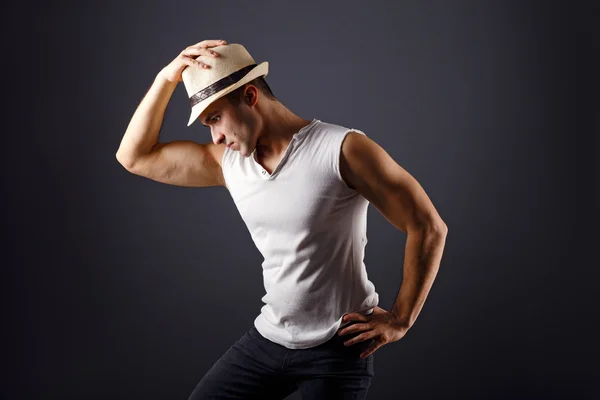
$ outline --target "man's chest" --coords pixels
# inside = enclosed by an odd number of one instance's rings
[[[272,174],[275,169],[281,161],[281,157],[277,158],[262,159],[257,157],[257,163],[270,174]]]
[[[300,173],[291,174],[284,171],[273,180],[254,180],[239,184],[229,190],[243,220],[250,229],[271,229],[286,228],[294,231],[301,230],[315,229],[324,224],[330,223],[335,216],[335,211],[339,203],[339,185],[333,180],[318,171],[307,168]]]

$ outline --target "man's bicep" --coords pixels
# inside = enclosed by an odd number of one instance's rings
[[[130,169],[132,173],[163,183],[180,186],[195,187],[224,186],[224,181],[220,163],[221,158],[225,144],[216,145],[212,143],[201,144],[190,140],[176,140],[169,142],[158,142],[147,155],[139,158]]]
[[[421,229],[424,225],[438,224],[441,220],[434,206],[422,187],[416,179],[396,162],[382,147],[367,136],[356,133],[350,133],[343,144],[340,166],[345,180],[381,212],[395,227],[404,232],[410,229]]]

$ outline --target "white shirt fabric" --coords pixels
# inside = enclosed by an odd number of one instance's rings
[[[334,336],[339,328],[347,324],[340,321],[345,313],[358,312],[366,315],[371,314],[379,299],[373,283],[368,278],[364,262],[368,201],[356,191],[348,187],[340,174],[339,161],[342,142],[348,132],[353,131],[366,135],[362,131],[314,120],[295,134],[277,166],[270,175],[256,160],[256,150],[248,159],[227,147],[223,155],[222,168],[227,188],[258,249],[264,258],[262,265],[265,294],[261,300],[265,303],[254,322],[256,329],[266,338],[289,349],[311,348],[325,342]]]

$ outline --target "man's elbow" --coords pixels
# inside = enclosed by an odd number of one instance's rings
[[[133,166],[133,162],[132,159],[124,156],[121,153],[117,152],[116,154],[116,158],[119,163],[126,169],[130,172]]]
[[[435,225],[435,226],[433,229],[435,232],[444,236],[446,236],[448,232],[448,228],[446,224],[443,220],[440,219]]]
[[[411,223],[408,224],[407,229],[408,232],[412,231],[421,234],[426,234],[442,236],[447,236],[448,228],[446,224],[442,219],[437,216],[422,216],[422,217],[413,219]]]

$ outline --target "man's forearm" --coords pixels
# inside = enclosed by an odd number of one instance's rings
[[[163,78],[160,73],[156,77],[152,85],[138,106],[131,120],[123,137],[119,148],[117,152],[117,159],[124,165],[131,166],[139,155],[147,154],[157,141],[167,105],[177,85],[177,84]]]
[[[403,279],[397,299],[391,312],[394,314],[410,328],[414,323],[423,306],[437,273],[441,260],[447,233],[447,229],[439,229],[408,231],[405,249],[405,256],[403,268]]]

